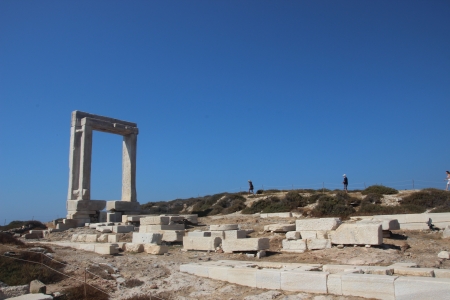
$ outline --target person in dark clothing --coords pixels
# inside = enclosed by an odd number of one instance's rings
[[[254,190],[253,192],[254,188],[251,180],[248,180],[249,186],[249,193],[250,193],[254,194]]]
[[[343,180],[344,190],[347,194],[348,192],[347,188],[348,184],[348,179],[346,175],[347,174],[343,174],[344,179]]]

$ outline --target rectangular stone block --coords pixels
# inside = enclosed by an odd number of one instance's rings
[[[95,250],[95,244],[77,244],[77,249],[85,251],[89,251],[94,252]]]
[[[203,231],[194,231],[192,232],[188,232],[187,235],[189,237],[211,237],[211,232]]]
[[[307,248],[310,250],[315,250],[331,248],[331,240],[329,239],[307,239]]]
[[[143,233],[133,232],[132,243],[141,244],[161,244],[162,238],[162,234],[158,233]]]
[[[166,231],[161,231],[158,233],[162,233],[162,241],[169,242],[182,242],[185,233],[184,231],[180,231],[164,230]]]
[[[225,237],[225,236],[224,232],[226,231],[205,231],[211,234],[209,235],[212,237],[218,237],[222,239],[226,238]]]
[[[106,222],[107,220],[107,212],[105,211],[100,211],[99,213],[99,217],[98,221],[101,222]]]
[[[429,268],[418,268],[398,267],[394,267],[394,275],[413,276],[430,277],[434,277],[435,275],[434,271],[437,269]]]
[[[131,243],[125,243],[125,247],[124,251],[128,252],[132,252],[139,253],[144,251],[144,246],[143,244]]]
[[[426,223],[400,223],[400,228],[403,230],[427,230],[429,229],[429,225]]]
[[[140,219],[140,225],[169,225],[170,219],[170,217],[168,216],[148,216],[150,217],[145,217]]]
[[[400,229],[400,225],[397,219],[365,219],[357,222],[359,224],[381,224],[382,228],[382,230],[398,230]]]
[[[98,235],[96,234],[86,234],[85,241],[86,242],[90,243],[94,243],[97,242]]]
[[[116,246],[109,244],[99,244],[95,245],[94,251],[99,254],[110,255],[119,253],[118,252],[118,250]]]
[[[108,233],[112,232],[112,231],[110,227],[111,226],[99,226],[95,228],[97,229],[96,230],[101,233]]]
[[[112,235],[108,235],[108,243],[115,243],[119,242],[119,237],[117,235],[111,234]]]
[[[342,295],[347,296],[357,296],[366,298],[370,298],[388,300],[395,300],[394,282],[399,276],[378,275],[364,274],[345,274],[341,276],[342,284]]]
[[[219,225],[210,225],[210,231],[217,231],[234,230],[238,230],[239,228],[238,224],[223,224]]]
[[[436,278],[450,278],[450,269],[435,269],[434,272]]]
[[[342,295],[342,286],[341,275],[343,275],[339,273],[337,274],[329,274],[327,278],[327,289],[329,294],[340,295]]]
[[[296,231],[316,231],[321,230],[325,231],[330,230],[335,230],[342,223],[340,219],[341,218],[322,218],[318,219],[308,219],[296,220]]]
[[[256,270],[255,268],[239,267],[233,267],[235,268],[230,268],[228,271],[228,282],[245,286],[254,287],[256,288]]]
[[[398,214],[396,215],[374,215],[373,218],[376,219],[397,219],[400,224],[400,226],[402,229],[402,224],[409,223],[424,223],[429,224],[430,222],[430,218],[428,214]]]
[[[164,245],[148,244],[144,244],[144,251],[149,254],[157,255],[161,255],[168,252],[168,246]]]
[[[439,299],[449,299],[450,291],[450,279],[448,278],[405,277],[399,277],[394,283],[396,300],[426,299],[436,300]]]
[[[141,225],[139,228],[139,232],[144,232],[142,233],[151,232],[165,230],[178,230],[176,231],[184,230],[185,228],[184,224],[173,224],[175,225]],[[141,223],[142,224],[142,220]]]
[[[335,232],[331,234],[331,240],[333,244],[346,244],[369,245],[378,245],[382,244],[383,240],[381,224],[367,224],[356,223],[352,224],[344,224],[338,227]]]
[[[222,242],[222,248],[224,252],[229,253],[233,252],[234,251],[251,251],[266,250],[270,247],[268,238],[247,238],[243,239],[224,239]]]
[[[208,277],[208,266],[200,264],[190,263],[188,264],[184,264],[180,265],[180,271],[183,272],[194,275],[204,277]]]
[[[283,253],[284,252],[297,252],[301,253],[305,251],[306,251],[307,247],[306,244],[306,240],[301,239],[299,240],[282,240]]]
[[[328,273],[324,272],[298,271],[286,271],[281,273],[281,290],[300,292],[314,293],[318,293],[327,294],[327,279]]]
[[[109,211],[114,210],[112,211],[121,212],[138,212],[142,209],[140,209],[140,204],[139,202],[119,201],[107,201],[106,206],[106,210]]]
[[[104,243],[108,242],[108,234],[102,234],[97,238],[97,242],[100,243]]]
[[[228,231],[224,231],[225,240],[226,239],[239,239],[246,238],[247,236],[247,232],[244,230],[230,230]]]
[[[286,239],[291,240],[296,240],[301,238],[301,236],[300,232],[294,231],[290,231],[286,233]]]
[[[269,289],[277,289],[277,290],[281,289],[281,271],[278,269],[261,269],[256,271],[256,287],[258,288]]]
[[[317,238],[317,232],[313,230],[302,230],[304,231],[299,231],[300,233],[301,239],[305,239],[305,240],[309,239],[313,239]]]
[[[117,233],[124,233],[133,232],[134,230],[134,226],[132,225],[118,225],[116,226],[112,226],[112,232]]]
[[[217,280],[226,281],[228,280],[228,270],[232,267],[227,266],[211,265],[209,265],[208,268],[208,272],[209,278]]]
[[[290,231],[295,231],[296,229],[296,225],[294,224],[272,224],[268,225],[265,225],[264,227],[264,231],[277,232],[282,232],[282,233]]]
[[[216,247],[220,246],[221,240],[221,239],[217,237],[190,237],[188,236],[183,238],[183,248],[186,250],[194,250],[211,251],[215,251]]]
[[[107,215],[107,222],[121,222],[122,220],[122,213],[120,212],[108,212]]]
[[[86,234],[78,234],[77,239],[76,241],[79,242],[85,242],[86,240]]]
[[[179,215],[188,221],[189,222],[196,225],[197,223],[198,225],[198,215],[196,214],[190,214],[186,215]]]
[[[71,242],[77,242],[78,240],[78,235],[80,234],[73,234],[71,237]]]

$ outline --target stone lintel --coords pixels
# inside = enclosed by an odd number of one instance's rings
[[[137,127],[137,124],[135,123],[117,119],[88,113],[76,110],[72,112],[72,115],[71,126],[81,126],[81,119],[85,118],[89,118],[103,121],[111,123],[117,123],[132,127]]]
[[[93,130],[95,130],[105,132],[122,135],[137,134],[138,134],[138,128],[134,126],[130,126],[125,124],[119,123],[115,123],[102,120],[95,119],[86,117],[81,120],[81,125],[83,126],[84,125],[91,126]]]
[[[119,201],[107,201],[106,206],[107,211],[113,210],[123,212],[138,212],[142,209],[140,209],[140,204],[139,202]]]
[[[66,207],[68,211],[99,211],[103,210],[106,206],[106,201],[104,200],[67,200]]]

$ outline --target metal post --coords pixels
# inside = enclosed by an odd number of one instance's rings
[[[414,178],[412,181],[413,187],[413,191],[414,189]]]
[[[324,181],[323,183],[323,187],[322,185],[323,193],[324,195]]]
[[[85,267],[84,275],[85,275],[84,290],[84,298],[87,299],[86,286],[86,269]]]

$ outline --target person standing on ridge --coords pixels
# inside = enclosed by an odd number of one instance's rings
[[[343,180],[344,190],[347,194],[348,192],[347,188],[348,186],[348,179],[346,175],[347,174],[343,174],[344,179]]]
[[[447,180],[446,190],[447,192],[450,184],[450,171],[446,171],[446,174],[447,176],[445,180]]]
[[[254,194],[254,190],[253,192],[254,188],[251,180],[248,180],[249,186],[249,195],[250,193]]]

